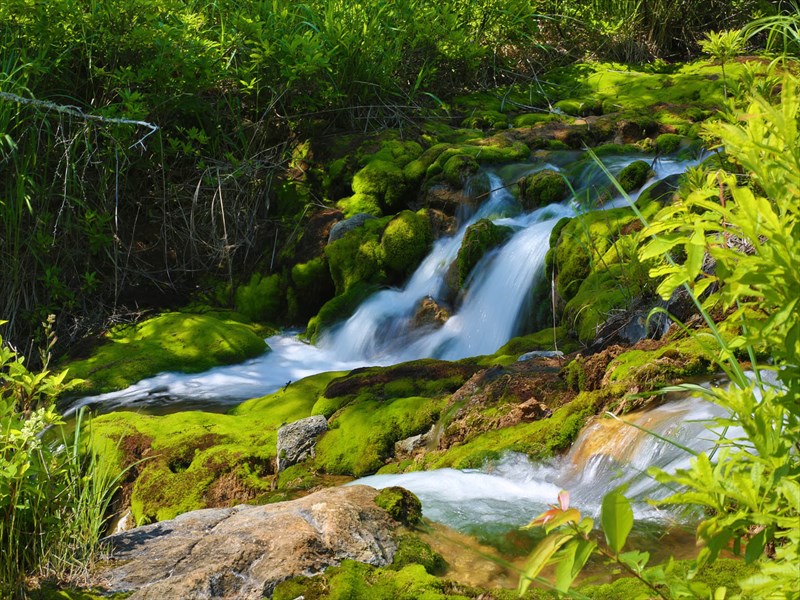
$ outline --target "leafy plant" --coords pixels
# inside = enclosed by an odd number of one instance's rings
[[[743,50],[746,39],[741,30],[730,30],[718,32],[711,31],[706,34],[705,39],[700,41],[701,50],[720,62],[722,71],[723,85],[723,94],[727,99],[727,80],[725,72],[725,64],[732,58],[740,54]]]
[[[650,474],[659,481],[679,490],[660,503],[699,506],[706,510],[696,533],[703,546],[695,562],[695,570],[716,559],[723,550],[731,549],[759,568],[756,574],[740,582],[743,593],[760,598],[786,598],[800,595],[797,561],[800,550],[800,388],[800,268],[795,259],[800,253],[800,225],[797,199],[800,188],[800,145],[797,140],[800,111],[800,81],[791,77],[784,78],[779,105],[756,94],[741,121],[711,123],[705,133],[725,146],[729,156],[751,174],[750,186],[741,185],[737,177],[720,171],[708,174],[705,183],[681,201],[663,208],[643,231],[651,239],[639,252],[643,260],[663,257],[664,263],[651,271],[651,276],[661,279],[658,291],[666,299],[679,287],[686,287],[711,331],[718,363],[731,380],[728,388],[685,385],[669,388],[694,391],[728,410],[729,416],[716,422],[723,432],[713,452],[696,454],[689,467],[670,474],[651,469]],[[619,555],[630,521],[618,491],[604,499],[602,521],[608,547],[598,550],[644,581],[662,598],[704,597],[725,598],[725,590],[712,591],[692,585],[671,574],[669,562],[663,569],[643,571],[649,558],[643,553]],[[544,560],[571,562],[569,542],[589,539],[577,515],[561,506],[547,517],[550,550]],[[728,327],[738,326],[738,333],[728,342],[709,313],[716,304],[727,317]],[[706,254],[717,262],[713,273],[703,270]],[[736,357],[742,353],[749,358],[752,372],[748,373]],[[769,352],[771,364],[758,363],[759,352]],[[678,248],[686,258],[680,265],[671,257]],[[714,283],[718,291],[701,300]],[[535,567],[527,569],[527,576],[538,573]],[[546,524],[544,515],[532,524]],[[564,578],[559,589],[572,579]],[[742,436],[732,434],[740,427]]]
[[[0,597],[24,597],[27,578],[38,576],[65,578],[77,577],[86,571],[99,551],[98,542],[104,531],[109,503],[117,485],[117,477],[99,465],[92,454],[84,455],[85,436],[90,434],[82,412],[78,414],[72,434],[68,434],[63,420],[54,408],[53,399],[76,384],[77,380],[64,384],[65,372],[53,374],[46,369],[36,373],[26,370],[22,359],[6,346],[0,337],[0,518]]]

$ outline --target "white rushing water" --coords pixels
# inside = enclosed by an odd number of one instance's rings
[[[559,218],[575,215],[578,208],[575,200],[553,205],[521,215],[519,205],[496,174],[489,173],[491,194],[472,216],[463,221],[455,235],[437,240],[430,252],[403,288],[383,290],[366,300],[348,320],[323,335],[316,346],[305,343],[288,333],[268,338],[272,351],[240,364],[218,367],[199,374],[164,373],[141,381],[124,390],[79,400],[70,407],[70,412],[83,405],[92,404],[105,411],[121,407],[153,407],[173,405],[184,409],[213,402],[228,405],[275,391],[287,383],[315,373],[351,369],[363,366],[383,366],[424,357],[454,359],[492,353],[515,335],[531,289],[542,272],[551,230]],[[466,227],[483,217],[514,229],[510,240],[484,257],[474,269],[453,315],[439,330],[413,329],[410,321],[421,300],[428,296],[439,299],[444,292],[446,271],[457,255]],[[589,164],[581,174],[574,175],[577,198],[605,177],[595,165]],[[681,172],[694,162],[680,161],[666,157],[655,163],[656,180]],[[626,164],[645,157],[637,154],[603,158],[611,171],[616,173]],[[546,168],[560,170],[556,165],[540,163],[516,167],[516,177]],[[604,209],[625,205],[627,201],[620,197],[606,204]]]
[[[510,528],[522,526],[556,502],[561,489],[571,492],[571,505],[586,515],[598,516],[603,495],[624,483],[629,485],[626,495],[634,500],[636,518],[663,522],[672,520],[673,515],[643,502],[646,497],[666,497],[667,490],[645,474],[648,467],[658,467],[668,472],[688,467],[691,455],[684,450],[632,426],[610,418],[597,418],[582,431],[569,453],[550,462],[538,463],[529,461],[525,455],[510,453],[481,470],[444,469],[395,475],[374,475],[352,482],[379,488],[401,486],[415,493],[421,499],[424,516],[464,532],[472,532],[482,524]],[[724,414],[722,409],[701,399],[690,397],[668,402],[647,411],[628,415],[625,419],[698,452],[712,449],[715,437],[714,432],[705,429],[711,420]]]

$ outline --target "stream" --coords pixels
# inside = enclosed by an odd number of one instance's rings
[[[560,218],[577,215],[582,209],[576,199],[605,178],[595,164],[584,160],[582,172],[574,173],[575,152],[553,152],[546,162],[508,166],[499,171],[484,173],[491,191],[486,201],[471,214],[462,219],[455,235],[439,239],[403,288],[381,290],[366,300],[349,319],[326,332],[315,346],[301,341],[293,331],[268,338],[271,351],[241,364],[216,368],[200,374],[161,373],[121,391],[80,399],[70,409],[89,404],[103,412],[122,408],[158,412],[192,409],[225,410],[246,399],[263,396],[304,377],[326,371],[346,371],[365,366],[387,366],[427,356],[451,360],[492,353],[520,332],[520,315],[526,311],[532,288],[542,276],[551,231]],[[603,494],[626,482],[638,519],[663,526],[676,522],[675,515],[646,503],[643,499],[664,493],[645,472],[652,465],[668,471],[688,465],[689,453],[631,426],[611,418],[596,418],[584,429],[568,454],[544,463],[532,463],[523,455],[511,453],[481,470],[441,470],[393,475],[375,475],[355,481],[379,488],[402,485],[420,497],[426,518],[490,543],[516,530],[555,502],[560,489],[570,490],[573,506],[596,517]],[[454,313],[440,329],[416,329],[410,324],[416,308],[427,295],[437,300],[444,295],[446,270],[456,257],[467,227],[483,217],[514,230],[509,241],[484,256],[473,271]],[[647,412],[629,414],[626,419],[699,452],[713,447],[713,432],[705,428],[710,420],[721,415],[720,409],[695,397],[674,397]],[[576,197],[525,214],[503,183],[545,168],[571,172]],[[656,180],[680,173],[697,162],[664,157],[655,163]],[[613,174],[643,155],[630,154],[603,158]],[[603,210],[627,205],[626,199],[618,197],[603,205]]]

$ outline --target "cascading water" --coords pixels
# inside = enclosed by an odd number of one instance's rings
[[[512,529],[523,525],[556,501],[558,492],[564,488],[571,493],[571,505],[590,515],[598,515],[603,495],[624,483],[629,485],[627,495],[633,499],[637,519],[671,521],[672,515],[642,502],[646,498],[664,497],[667,491],[645,473],[649,467],[657,467],[668,472],[687,467],[691,454],[661,438],[666,438],[697,452],[709,450],[715,443],[714,432],[706,428],[712,420],[725,414],[719,407],[694,397],[670,401],[650,410],[627,415],[624,420],[654,432],[656,436],[621,421],[609,418],[598,418],[583,430],[568,454],[546,463],[532,463],[524,455],[509,453],[496,463],[481,470],[444,469],[395,475],[375,475],[352,482],[379,488],[401,486],[414,492],[422,502],[424,515],[430,519],[466,533],[472,533],[487,527],[495,531]]]
[[[519,214],[519,205],[496,174],[489,173],[491,194],[472,216],[464,221],[455,235],[438,240],[404,288],[381,291],[365,301],[350,319],[327,333],[316,346],[303,343],[290,333],[271,337],[267,341],[273,351],[241,364],[216,368],[201,374],[164,373],[142,381],[124,390],[80,400],[70,410],[90,403],[105,411],[120,407],[169,406],[180,408],[198,403],[228,405],[275,391],[290,381],[323,371],[349,370],[366,365],[382,366],[425,357],[455,359],[493,352],[517,333],[520,313],[536,280],[541,274],[552,228],[560,217],[575,215],[579,208],[575,201],[553,205],[525,214]],[[467,226],[482,218],[490,218],[498,224],[510,226],[515,232],[507,243],[486,255],[473,270],[456,312],[439,330],[415,329],[410,325],[414,310],[425,296],[439,297],[442,292],[447,269],[456,256]],[[580,174],[574,175],[576,197],[582,197],[604,175],[590,162]],[[654,164],[657,179],[681,172],[694,163],[666,157]],[[617,171],[642,155],[603,158],[611,170]],[[553,164],[514,166],[514,178],[546,168],[560,170]],[[616,198],[603,207],[610,208],[626,204],[626,199]]]

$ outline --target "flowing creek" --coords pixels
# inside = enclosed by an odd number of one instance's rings
[[[581,211],[575,199],[524,213],[502,182],[543,169],[568,170],[579,153],[552,153],[548,163],[514,165],[487,174],[491,191],[486,201],[461,223],[455,235],[439,239],[403,289],[385,289],[368,298],[348,320],[326,333],[315,347],[298,339],[293,331],[267,339],[272,351],[244,363],[216,368],[200,374],[163,373],[135,384],[125,390],[79,400],[69,410],[88,404],[103,412],[120,408],[161,412],[192,409],[225,410],[243,400],[268,394],[291,382],[322,371],[345,371],[364,366],[384,366],[424,357],[455,359],[492,353],[520,331],[520,315],[525,312],[532,288],[541,276],[551,231],[558,220]],[[410,489],[422,500],[425,517],[496,546],[552,503],[561,489],[570,490],[573,504],[585,514],[597,514],[603,494],[627,481],[638,518],[664,525],[673,522],[673,516],[643,502],[660,491],[644,471],[654,465],[669,471],[688,464],[688,453],[615,419],[595,419],[582,433],[569,453],[548,463],[530,463],[525,456],[509,454],[486,470],[442,470],[394,475],[375,475],[356,481],[380,488],[397,485]],[[425,296],[441,297],[448,267],[457,255],[466,227],[483,217],[511,227],[515,233],[503,246],[487,254],[473,271],[458,308],[440,330],[415,329],[410,325],[415,309]],[[720,413],[715,407],[696,398],[672,399],[647,412],[628,415],[627,419],[696,450],[706,450],[714,444],[705,424]],[[576,177],[576,198],[604,180],[604,174],[590,161],[584,161],[584,170]],[[680,161],[666,156],[655,163],[656,179],[679,173],[699,161]],[[612,173],[644,156],[631,154],[603,159]],[[602,208],[623,207],[628,201],[617,197]]]

